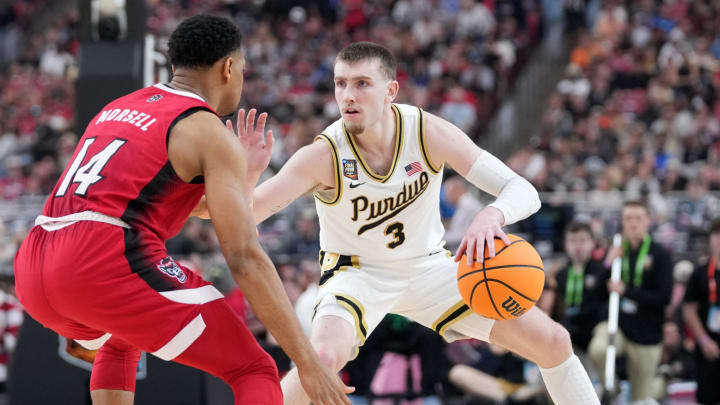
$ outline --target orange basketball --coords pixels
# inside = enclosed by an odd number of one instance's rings
[[[508,234],[511,243],[507,246],[502,240],[495,238],[495,257],[489,258],[486,250],[484,263],[474,262],[472,268],[467,265],[465,256],[459,261],[457,275],[458,289],[465,303],[477,313],[488,318],[497,319],[513,319],[520,316],[529,310],[537,301],[542,293],[545,277],[543,264],[539,255],[530,243],[515,235]]]

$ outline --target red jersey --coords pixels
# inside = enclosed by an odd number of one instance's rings
[[[193,93],[173,89],[163,84],[156,84],[115,100],[102,109],[89,124],[75,150],[73,157],[45,205],[43,215],[51,217],[59,217],[88,210],[97,212],[121,219],[135,229],[152,232],[163,241],[177,234],[204,193],[203,179],[196,179],[188,184],[177,176],[169,160],[167,148],[169,131],[180,119],[198,110],[214,111],[201,97]]]

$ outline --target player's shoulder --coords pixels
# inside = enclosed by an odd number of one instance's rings
[[[407,104],[393,103],[393,106],[398,109],[398,111],[402,114],[403,118],[419,117],[422,113],[423,117],[426,113],[426,112],[417,106]]]
[[[229,133],[218,116],[212,112],[202,109],[198,109],[176,120],[175,124],[171,129],[171,134],[180,133],[187,133],[191,135],[196,135],[201,136],[204,134],[222,134]]]

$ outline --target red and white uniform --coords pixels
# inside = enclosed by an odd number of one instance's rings
[[[29,313],[44,325],[90,349],[97,349],[112,337],[122,342],[118,347],[133,346],[167,360],[175,360],[221,375],[225,372],[204,361],[213,358],[212,351],[227,351],[217,356],[219,361],[232,351],[213,339],[208,318],[217,318],[217,323],[230,323],[228,331],[236,328],[233,345],[240,346],[248,361],[256,362],[264,354],[250,333],[224,302],[222,294],[203,279],[174,261],[166,252],[165,241],[179,232],[189,215],[204,193],[203,178],[197,178],[188,184],[178,177],[169,160],[167,147],[170,130],[181,119],[199,110],[213,111],[203,99],[195,94],[156,84],[115,100],[102,109],[89,124],[63,174],[15,258],[15,271],[18,297]],[[203,360],[178,358],[203,335],[209,335],[207,353]],[[107,388],[107,384],[98,383],[94,388]],[[242,359],[234,359],[236,367],[242,365]]]

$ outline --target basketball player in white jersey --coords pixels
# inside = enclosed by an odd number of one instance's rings
[[[538,364],[549,392],[557,405],[600,404],[588,376],[573,352],[567,331],[535,307],[517,319],[494,321],[477,315],[463,303],[456,286],[456,263],[466,252],[468,263],[475,257],[482,261],[486,244],[490,257],[494,256],[493,238],[498,237],[509,243],[501,227],[528,217],[539,209],[540,202],[535,188],[488,152],[480,149],[459,129],[445,120],[412,106],[392,103],[398,92],[395,59],[386,48],[372,43],[360,42],[345,47],[336,58],[334,69],[335,95],[342,117],[317,136],[315,142],[298,150],[275,176],[256,188],[253,199],[256,219],[259,223],[310,190],[314,193],[320,224],[321,261],[322,275],[310,341],[328,367],[338,371],[355,356],[359,347],[388,312],[401,314],[436,331],[449,341],[470,337],[498,344]],[[495,201],[480,212],[469,226],[454,261],[443,247],[444,230],[440,220],[439,199],[443,169],[446,163],[477,187],[497,197]],[[271,135],[266,143],[261,139],[240,138],[250,152],[249,168],[257,173],[266,167],[272,143]],[[306,404],[310,401],[302,389],[297,371],[293,369],[282,383],[286,404]],[[244,112],[237,121],[244,122]]]

